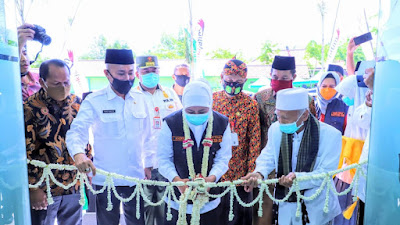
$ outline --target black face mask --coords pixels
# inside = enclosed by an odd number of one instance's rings
[[[230,82],[226,82],[224,79],[223,87],[226,93],[230,95],[230,96],[234,96],[240,94],[240,93],[243,89],[244,83]],[[233,88],[235,88],[234,92],[233,89]]]
[[[21,73],[21,78],[25,76],[30,72],[28,71],[24,73]]]
[[[112,74],[108,71],[107,71],[110,75],[112,77],[113,77],[113,82],[111,84],[114,89],[119,93],[124,95],[128,93],[132,87],[135,79],[131,80],[125,80],[127,81],[120,80],[118,79],[111,75]]]
[[[175,75],[176,79],[176,82],[179,86],[184,87],[189,83],[190,79],[191,78],[185,75]]]

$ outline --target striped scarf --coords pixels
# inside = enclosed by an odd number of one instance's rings
[[[319,145],[319,122],[313,115],[309,114],[309,119],[304,123],[305,128],[299,150],[295,172],[311,172],[313,169],[318,151]],[[284,175],[288,175],[292,170],[293,134],[282,133],[282,136],[280,149],[278,171],[278,178]],[[277,184],[276,191],[276,196],[278,199],[282,199],[289,193],[289,189]],[[297,202],[297,197],[294,192],[289,198],[288,202]]]

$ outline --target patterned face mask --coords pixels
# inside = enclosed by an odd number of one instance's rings
[[[228,82],[224,80],[223,89],[224,87],[225,92],[231,96],[234,96],[239,94],[243,89],[244,83],[232,82]]]

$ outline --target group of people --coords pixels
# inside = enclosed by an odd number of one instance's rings
[[[175,66],[172,77],[175,81],[173,88],[162,86],[159,81],[160,67],[156,56],[134,56],[131,49],[106,49],[104,73],[110,84],[103,89],[89,94],[83,99],[70,93],[70,69],[64,61],[57,59],[47,60],[40,65],[39,75],[30,72],[25,44],[27,40],[32,40],[34,32],[28,23],[19,28],[21,83],[24,102],[26,145],[28,159],[58,164],[75,165],[81,173],[87,173],[95,190],[104,190],[105,176],[95,173],[97,169],[135,178],[174,182],[179,181],[186,182],[201,178],[206,182],[214,182],[243,180],[243,185],[236,187],[238,195],[244,202],[251,202],[258,194],[259,190],[257,181],[278,177],[279,183],[269,186],[269,191],[280,200],[287,195],[296,178],[332,171],[367,157],[368,146],[363,145],[369,129],[374,70],[369,68],[364,75],[365,87],[359,87],[354,72],[347,70],[348,76],[344,78],[344,69],[334,64],[321,77],[317,87],[316,96],[311,96],[305,88],[293,88],[296,71],[295,58],[290,56],[275,56],[271,71],[271,87],[250,96],[242,91],[247,80],[247,65],[242,61],[234,58],[221,65],[221,91],[213,92],[206,79],[191,79],[189,67],[185,64]],[[349,221],[341,215],[352,204],[351,195],[339,197],[329,192],[329,213],[323,212],[326,189],[314,201],[301,201],[302,217],[296,217],[297,199],[295,192],[284,202],[275,207],[271,199],[264,193],[262,207],[263,217],[257,217],[258,203],[254,208],[241,206],[236,199],[233,204],[234,220],[229,222],[230,194],[220,198],[210,198],[201,209],[200,224],[229,224],[233,225],[272,224],[288,225],[293,224],[356,224],[360,209],[355,210]],[[46,184],[36,189],[29,189],[32,224],[53,225],[56,218],[59,225],[82,224],[82,208],[79,203],[80,195],[79,184],[65,190],[50,181],[51,191],[55,203],[49,205],[47,201]],[[140,198],[138,206],[136,196],[130,202],[122,202],[125,224],[176,224],[179,218],[179,204],[171,200],[172,220],[168,221],[166,217],[166,203],[153,208]],[[119,206],[121,202],[111,193],[112,211],[107,211],[108,195],[105,191],[96,195],[96,210],[97,224],[119,224],[121,212]],[[114,179],[115,190],[123,197],[128,197],[135,191],[136,183],[127,180]],[[324,180],[312,180],[299,183],[301,194],[311,197],[318,189]],[[147,185],[144,191],[149,201],[156,202],[163,200],[165,188]],[[63,184],[69,184],[75,179],[77,171],[53,170],[55,178]],[[336,176],[332,181],[338,190],[344,190],[352,181],[352,174],[344,173]],[[44,170],[28,164],[29,184],[36,184],[40,179]],[[186,185],[174,188],[177,196],[188,194]],[[193,204],[189,200],[186,220],[190,222]],[[224,192],[224,188],[211,188],[209,192],[215,194]],[[356,47],[351,40],[348,53],[350,57]],[[342,143],[360,143],[359,148],[350,147]],[[140,218],[136,218],[136,208],[140,206]],[[135,78],[139,80],[138,86],[133,87]],[[93,136],[93,142],[89,143],[90,132]],[[342,158],[343,152],[348,153],[349,157]],[[360,190],[360,200],[365,201]],[[366,136],[357,136],[360,132]]]

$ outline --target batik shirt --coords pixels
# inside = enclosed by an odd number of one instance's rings
[[[266,146],[268,139],[268,130],[271,125],[275,122],[277,121],[277,117],[275,113],[276,107],[276,97],[272,89],[270,88],[257,92],[254,97],[258,104],[261,128],[261,149],[262,149]],[[311,113],[316,117],[316,113],[314,101],[310,96],[310,103],[309,108]]]
[[[48,96],[46,91],[41,88],[38,92],[29,97],[24,105],[26,145],[27,157],[30,160],[37,160],[45,162],[47,164],[61,164],[74,165],[74,162],[68,152],[65,141],[66,132],[68,131],[73,120],[76,116],[80,106],[81,100],[74,95],[70,95],[60,104]],[[52,171],[57,180],[65,185],[70,184],[76,178],[76,171],[56,170]],[[42,176],[43,170],[32,165],[28,165],[28,178],[30,184],[36,184]],[[76,192],[73,190],[78,190],[78,184],[68,190],[64,190],[63,188],[56,185],[51,181],[50,183],[52,195],[58,196],[70,194]],[[86,150],[86,154],[91,158],[91,150],[89,146]],[[44,190],[46,190],[46,186],[44,182],[41,187]]]
[[[228,117],[231,125],[232,133],[238,133],[239,146],[232,147],[232,157],[229,163],[229,169],[222,178],[221,181],[231,181],[239,179],[255,169],[255,161],[259,155],[261,150],[260,145],[260,127],[259,112],[256,101],[249,96],[243,93],[241,93],[231,98],[226,95],[224,91],[220,91],[213,94],[213,110],[214,110]]]

